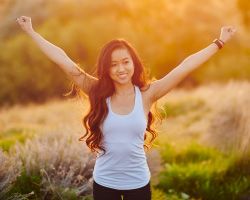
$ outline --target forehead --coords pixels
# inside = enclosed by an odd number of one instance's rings
[[[112,52],[111,57],[111,61],[118,61],[122,60],[126,58],[131,59],[131,57],[127,49],[125,48],[120,48],[116,49]]]

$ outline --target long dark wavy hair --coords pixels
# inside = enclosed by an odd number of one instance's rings
[[[136,51],[129,42],[123,39],[114,39],[104,45],[101,50],[98,57],[96,65],[96,70],[98,81],[90,89],[88,96],[90,104],[90,108],[88,112],[84,117],[82,121],[86,130],[86,132],[83,136],[79,138],[79,141],[86,141],[87,146],[89,147],[92,152],[99,152],[99,150],[106,152],[105,148],[101,144],[102,139],[103,135],[100,125],[102,124],[108,113],[108,108],[106,104],[106,98],[113,95],[115,89],[113,81],[109,75],[109,69],[111,65],[111,55],[114,50],[118,49],[123,48],[127,49],[133,61],[134,67],[134,73],[132,77],[132,84],[137,86],[143,91],[147,90],[150,86],[149,73],[144,66]],[[147,150],[152,147],[153,141],[158,135],[156,131],[152,126],[152,125],[156,118],[151,111],[148,114],[148,119],[146,131],[144,138],[144,148],[147,148]],[[72,82],[72,87],[70,92],[66,95],[72,94],[74,95],[80,93],[79,87]],[[157,119],[160,119],[160,115],[157,115]],[[151,135],[150,139],[148,142],[149,135]],[[155,111],[157,111],[156,107],[155,103]]]

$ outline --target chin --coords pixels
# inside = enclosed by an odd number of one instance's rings
[[[122,84],[127,84],[132,82],[132,80],[130,79],[127,79],[123,80],[115,80],[116,83],[120,84],[124,85]]]

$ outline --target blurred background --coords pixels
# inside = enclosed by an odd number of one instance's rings
[[[250,39],[249,35],[250,29],[250,3],[246,0],[203,0],[199,1],[189,0],[160,0],[156,1],[152,0],[135,1],[131,0],[114,0],[102,1],[74,0],[0,0],[0,72],[1,76],[0,81],[1,88],[0,93],[0,105],[9,105],[17,103],[36,102],[43,102],[52,97],[60,98],[63,92],[68,91],[69,82],[61,69],[47,58],[15,22],[15,18],[24,15],[32,17],[33,28],[49,41],[65,50],[67,54],[85,70],[89,73],[93,73],[97,56],[103,44],[114,38],[125,38],[136,48],[144,63],[151,73],[151,77],[161,78],[189,55],[209,45],[213,39],[219,37],[220,29],[223,25],[232,25],[236,27],[238,32],[226,46],[211,59],[189,75],[179,86],[184,87],[191,87],[210,82],[226,82],[231,79],[243,80],[250,80]]]
[[[70,89],[71,81],[58,66],[48,59],[15,22],[15,18],[23,15],[31,17],[34,29],[50,42],[64,49],[68,56],[90,74],[94,74],[96,59],[101,48],[108,41],[115,38],[123,38],[129,41],[137,50],[152,78],[160,79],[173,69],[188,56],[208,46],[214,39],[219,37],[222,25],[232,25],[238,30],[230,41],[208,61],[191,73],[175,88],[160,100],[157,106],[163,119],[163,123],[156,125],[158,136],[152,149],[146,154],[152,176],[152,200],[246,200],[250,198],[250,53],[250,0],[156,0],[1,0],[0,1],[0,166],[0,199],[17,200],[38,199],[49,200],[92,200],[92,175],[95,158],[86,147],[85,143],[77,140],[85,133],[81,119],[86,113],[88,106],[86,99],[69,99],[64,96]]]

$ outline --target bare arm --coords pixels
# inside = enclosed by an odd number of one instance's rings
[[[82,69],[68,57],[66,53],[60,48],[51,43],[45,39],[40,35],[37,32],[33,31],[34,32],[29,32],[29,35],[35,42],[46,56],[48,57],[54,62],[59,65],[64,72],[87,94],[88,94],[92,83],[93,85],[97,80],[98,79],[94,77],[87,73]]]
[[[210,45],[199,51],[189,56],[185,59],[175,68],[162,78],[158,80],[154,81],[149,89],[150,97],[151,102],[153,102],[165,95],[173,88],[184,79],[187,75],[209,59],[210,58],[218,51],[218,47],[215,43],[211,43]],[[221,32],[220,39],[225,42],[230,39],[233,34],[236,30],[231,27],[223,27]]]
[[[17,18],[17,21],[25,32],[29,35],[38,46],[44,54],[59,66],[86,94],[88,94],[90,88],[98,79],[94,77],[87,73],[82,69],[68,57],[64,50],[59,47],[56,46],[45,39],[39,34],[33,30],[31,22],[31,18],[23,16],[19,18]]]

